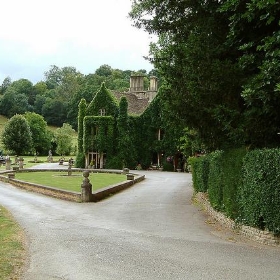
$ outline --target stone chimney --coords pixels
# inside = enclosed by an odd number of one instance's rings
[[[130,78],[130,92],[133,92],[144,91],[144,76],[142,75],[132,75]]]
[[[152,91],[157,91],[157,77],[153,76],[151,76],[150,79],[150,86],[149,90]]]

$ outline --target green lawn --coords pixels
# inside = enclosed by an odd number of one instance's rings
[[[7,210],[0,206],[0,279],[19,279],[15,276],[18,269],[22,266],[24,249],[22,243],[22,231],[20,228],[10,215]]]
[[[39,184],[43,185],[67,190],[80,192],[82,183],[84,178],[81,172],[72,172],[72,176],[68,176],[67,171],[63,172],[36,172],[16,173],[16,179]],[[126,180],[126,175],[121,174],[103,173],[90,173],[89,179],[92,185],[93,191],[114,184],[122,182]]]

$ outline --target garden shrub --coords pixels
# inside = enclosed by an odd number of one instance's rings
[[[173,164],[167,161],[164,161],[163,166],[163,171],[174,171],[174,167]]]
[[[255,150],[248,153],[244,158],[243,171],[243,182],[238,191],[238,195],[240,206],[240,220],[245,224],[262,229],[266,229],[272,232],[276,235],[280,235],[280,157],[280,149],[266,149],[262,150]]]
[[[197,157],[189,158],[189,163],[191,164],[192,170],[192,177],[194,189],[197,192],[206,192],[208,188],[209,165],[208,156],[204,156],[202,157]]]
[[[78,152],[77,156],[76,154],[75,166],[79,168],[85,168],[85,156],[83,152]]]
[[[242,183],[242,167],[243,159],[247,152],[245,148],[240,148],[236,149],[229,150],[224,152],[221,158],[222,177],[223,193],[223,199],[224,211],[227,216],[234,219],[238,216],[238,206],[237,191],[239,187]]]
[[[222,210],[224,209],[223,200],[223,192],[222,171],[222,163],[221,158],[223,155],[223,151],[216,151],[206,156],[207,157],[209,161],[209,171],[208,184],[208,188],[209,200],[213,208],[217,210]]]

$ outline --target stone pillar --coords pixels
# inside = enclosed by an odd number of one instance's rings
[[[153,76],[151,76],[150,79],[150,86],[149,90],[152,91],[157,91],[157,77]]]
[[[84,179],[82,184],[81,185],[81,196],[82,202],[89,202],[91,201],[92,193],[92,183],[91,185],[89,178],[88,180],[89,175],[89,171],[84,171],[83,173]]]
[[[71,176],[72,174],[72,169],[73,161],[71,157],[68,162],[68,176]]]
[[[19,162],[19,169],[23,169],[23,165],[24,159],[21,157],[18,162]]]
[[[6,170],[11,170],[11,160],[10,159],[6,159]]]
[[[144,76],[142,75],[131,75],[130,80],[130,92],[144,91]]]

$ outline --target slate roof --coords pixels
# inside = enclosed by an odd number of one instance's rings
[[[148,99],[144,98],[142,99],[138,99],[138,97],[132,93],[128,92],[124,93],[114,92],[111,93],[117,98],[118,102],[122,96],[125,96],[127,98],[128,106],[128,113],[131,115],[141,115],[149,105]]]

